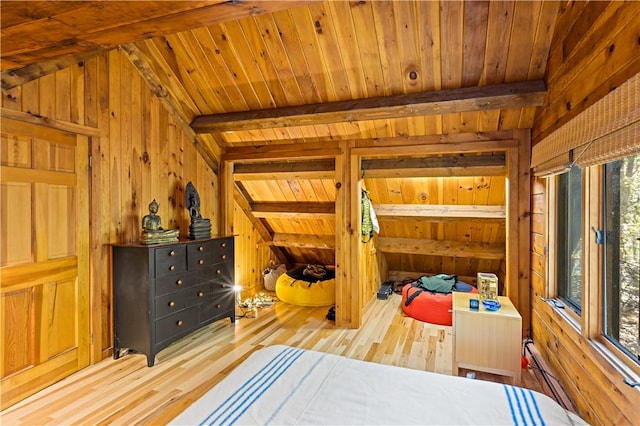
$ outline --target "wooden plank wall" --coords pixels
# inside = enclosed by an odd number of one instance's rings
[[[534,145],[634,75],[640,70],[640,18],[640,2],[564,2],[558,16],[548,61],[546,81],[548,88],[548,94],[542,107],[537,109],[532,134]]]
[[[91,312],[93,340],[92,363],[110,355],[112,346],[110,254],[110,244],[134,241],[139,238],[142,216],[148,212],[148,205],[154,197],[159,202],[163,228],[179,228],[181,236],[187,236],[190,219],[184,204],[184,188],[189,181],[193,182],[201,197],[201,213],[212,220],[214,234],[218,232],[219,196],[219,179],[197,153],[189,139],[152,93],[126,57],[118,50],[114,50],[29,82],[3,93],[2,106],[7,112],[35,114],[51,125],[62,126],[90,136],[90,150],[92,154],[90,232],[92,304]]]
[[[640,2],[569,2],[564,5],[558,19],[548,66],[548,95],[544,107],[539,110],[534,122],[533,135],[535,144],[625,81],[640,70]],[[531,294],[533,339],[537,347],[558,375],[565,389],[585,420],[592,424],[638,424],[638,391],[622,383],[612,366],[575,328],[571,327],[539,297],[546,297],[545,236],[545,182],[541,179],[533,179],[531,195]]]
[[[233,224],[235,239],[235,256],[236,260],[235,277],[235,282],[243,287],[241,295],[242,298],[250,297],[258,293],[265,291],[262,272],[268,266],[270,261],[277,261],[269,247],[264,242],[262,238],[244,212],[235,202],[234,205],[234,213]]]

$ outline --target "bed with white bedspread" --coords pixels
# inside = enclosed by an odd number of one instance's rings
[[[355,360],[340,356],[277,345],[263,348],[254,353],[217,385],[189,407],[170,423],[177,425],[205,424],[274,425],[300,424],[305,425],[375,425],[444,424],[538,425],[585,424],[580,418],[565,410],[549,397],[533,391],[513,386]]]

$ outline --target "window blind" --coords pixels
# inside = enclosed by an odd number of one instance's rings
[[[531,167],[535,176],[548,176],[566,171],[573,164],[583,167],[601,164],[640,152],[640,73],[638,73],[537,144],[533,147]]]

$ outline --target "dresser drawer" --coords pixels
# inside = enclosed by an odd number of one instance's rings
[[[195,278],[182,273],[181,274],[160,278],[155,280],[155,296],[158,296],[177,291],[190,286],[194,284]]]
[[[211,241],[212,245],[212,263],[216,264],[218,263],[227,261],[233,258],[234,250],[233,243],[233,239],[229,238],[225,238],[223,239],[215,240]]]
[[[206,285],[209,287],[210,291],[212,297],[216,297],[223,293],[229,293],[233,294],[234,292],[233,288],[235,284],[217,280],[215,281],[211,281]]]
[[[169,246],[155,249],[155,278],[166,276],[172,274],[186,271],[186,245],[177,245],[175,246]]]
[[[179,311],[185,308],[185,291],[180,291],[160,296],[155,298],[156,318],[160,318],[165,316]]]
[[[226,263],[221,263],[214,265],[211,271],[211,276],[208,278],[222,283],[234,285],[231,278],[233,275],[233,268],[234,266],[232,262],[224,262]]]
[[[221,294],[217,297],[211,299],[206,303],[200,305],[199,314],[199,320],[200,324],[218,319],[230,315],[235,308],[233,291],[227,293]]]
[[[187,247],[187,263],[189,271],[196,271],[212,264],[214,246],[212,241],[206,241],[204,242],[189,244]]]
[[[186,297],[186,307],[194,306],[208,299],[211,295],[211,287],[205,284],[192,287],[185,291]]]
[[[155,323],[156,339],[156,345],[166,340],[190,331],[194,329],[198,324],[198,310],[196,307],[192,307],[158,320]]]

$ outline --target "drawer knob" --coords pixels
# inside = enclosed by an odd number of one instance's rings
[[[216,274],[221,274],[221,270],[219,269],[217,269],[216,272]]]
[[[224,260],[228,257],[226,256],[228,255],[224,254],[222,256],[221,254],[221,259]]]
[[[204,260],[202,259],[201,258],[198,262],[199,265],[203,265],[204,264]]]
[[[183,285],[183,281],[184,280],[180,279],[175,283],[179,286]]]
[[[226,246],[226,242],[222,242],[224,243],[221,243],[221,247],[225,248]]]
[[[181,326],[183,325],[183,321],[181,320],[179,320],[176,322],[177,326]]]
[[[204,250],[204,247],[203,246],[199,246],[198,250],[201,252],[205,251]]]
[[[170,301],[168,305],[171,307],[174,307],[175,306],[175,302],[174,301]]]
[[[216,308],[220,309],[221,308],[221,304],[217,304],[216,307]]]
[[[174,271],[176,269],[175,265],[171,265],[169,268],[170,271]]]
[[[171,250],[169,254],[171,256],[175,256],[175,250]]]
[[[204,295],[205,294],[201,291],[198,292],[198,297],[203,297]]]

